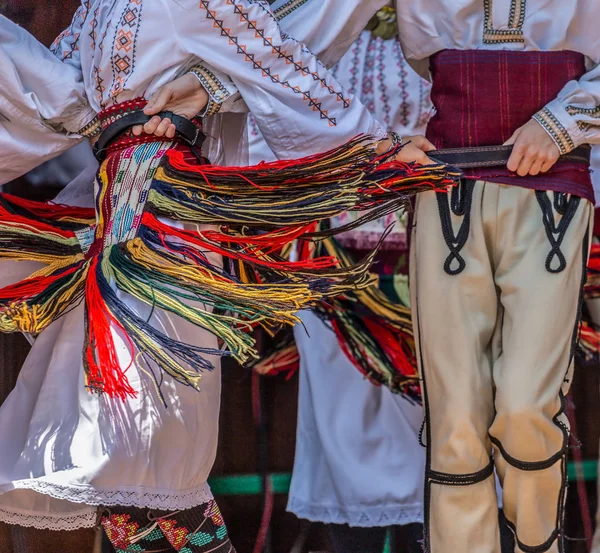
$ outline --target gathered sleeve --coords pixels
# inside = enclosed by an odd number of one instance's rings
[[[563,155],[583,144],[600,144],[600,65],[596,65],[578,81],[571,81],[565,85],[556,99],[551,102],[534,116],[550,135]]]
[[[248,0],[195,0],[162,0],[170,3],[173,31],[185,51],[201,59],[210,59],[211,67],[228,75],[253,114],[265,139],[278,158],[287,159],[331,149],[362,133],[382,138],[387,132],[360,102],[345,91],[313,53],[304,44],[284,34],[267,3]]]
[[[2,72],[0,84],[0,181],[3,184],[25,173],[44,162],[60,154],[71,147],[93,130],[96,115],[87,102],[80,70],[61,61],[26,31],[5,17],[0,16],[0,65]]]

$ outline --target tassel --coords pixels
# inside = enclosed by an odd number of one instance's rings
[[[136,394],[126,375],[132,366],[152,374],[159,390],[164,372],[183,385],[198,389],[202,373],[214,369],[208,357],[230,355],[241,363],[253,363],[259,358],[251,331],[259,326],[270,333],[299,322],[295,312],[316,305],[343,338],[357,365],[372,378],[410,396],[416,379],[411,371],[413,348],[404,313],[386,303],[372,290],[378,279],[368,271],[376,252],[357,263],[336,257],[340,250],[330,246],[327,255],[304,257],[293,262],[283,257],[296,242],[307,252],[315,251],[314,243],[329,236],[316,232],[315,221],[329,218],[350,209],[370,210],[361,221],[406,205],[408,197],[422,190],[445,190],[459,179],[460,173],[439,164],[425,167],[393,161],[397,150],[377,156],[372,138],[361,137],[323,154],[251,167],[218,167],[200,164],[180,145],[166,152],[161,142],[112,147],[97,176],[96,210],[33,202],[0,193],[0,259],[41,261],[44,267],[21,282],[0,289],[0,331],[37,333],[85,300],[84,370],[88,389],[124,400]],[[226,350],[199,347],[171,338],[151,322],[157,308],[165,316],[179,317],[213,333]],[[149,306],[150,315],[144,320],[119,298],[119,290]],[[193,231],[163,222],[165,216],[178,222],[219,224],[218,230]],[[222,255],[228,270],[210,264],[207,252]],[[379,337],[365,340],[357,332],[358,327]],[[396,332],[403,338],[398,343],[392,338]],[[285,354],[291,366],[295,356]]]
[[[166,163],[158,169],[148,201],[156,214],[196,223],[232,223],[264,228],[309,224],[317,220],[327,219],[349,210],[367,210],[389,201],[395,202],[394,208],[405,205],[409,196],[423,190],[445,190],[457,182],[463,173],[443,165],[422,166],[393,161],[400,147],[381,156],[375,155],[375,144],[370,137],[361,136],[334,150],[302,159],[265,163],[252,167],[222,167],[199,164],[187,161],[182,151],[168,151]]]
[[[351,289],[339,296],[321,302],[314,307],[316,313],[333,331],[343,352],[356,368],[374,385],[388,387],[392,392],[401,394],[414,403],[421,403],[421,397],[410,309],[405,306],[392,303],[378,287],[375,276],[370,285],[359,289]],[[294,337],[288,333],[279,333],[275,345],[263,353],[261,360],[249,366],[260,374],[274,375],[284,372],[295,372],[299,366],[299,355],[295,346],[290,343]],[[318,244],[331,257],[337,258],[342,267],[351,266],[352,260],[342,247],[332,239],[326,239]],[[326,235],[328,231],[316,230],[313,235]],[[309,254],[318,255],[314,248]],[[300,242],[299,249],[304,247]]]
[[[126,331],[124,326],[111,311],[106,300],[105,290],[100,289],[100,282],[104,283],[104,277],[102,273],[101,255],[92,260],[86,283],[85,307],[86,335],[86,340],[84,348],[84,368],[86,376],[86,386],[92,391],[101,391],[124,400],[127,397],[135,397],[135,391],[128,382],[126,373],[133,362],[133,344]],[[131,360],[124,369],[115,348],[113,333],[113,328],[119,331],[122,338],[128,343]]]

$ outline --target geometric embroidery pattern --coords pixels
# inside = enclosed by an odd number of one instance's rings
[[[584,115],[594,119],[600,119],[600,105],[593,108],[584,108],[568,105],[566,108],[567,113],[572,116],[580,115]],[[586,131],[595,126],[600,125],[600,121],[597,123],[589,121],[578,121],[577,123],[579,128],[584,131]]]
[[[274,10],[274,14],[277,20],[279,21],[286,17],[292,13],[297,9],[306,3],[309,0],[290,0],[280,7]]]
[[[511,0],[511,5],[508,25],[508,29],[495,29],[492,15],[493,7],[492,0],[484,0],[484,29],[483,42],[487,44],[516,43],[525,43],[523,28],[526,12],[526,0]]]
[[[83,26],[83,22],[86,20],[91,4],[91,0],[85,0],[75,13],[71,25],[60,34],[54,41],[50,48],[51,52],[58,57],[62,61],[73,59],[74,54],[79,50],[79,44],[80,32],[74,31]]]
[[[571,151],[575,146],[574,142],[567,130],[562,124],[546,106],[532,117],[543,126],[545,130],[549,133],[563,155]]]
[[[113,42],[111,55],[112,81],[110,89],[110,97],[114,99],[125,89],[127,82],[135,67],[137,40],[141,20],[143,5],[142,0],[130,0],[124,9],[120,17]]]
[[[263,77],[268,78],[273,82],[291,90],[296,94],[301,95],[313,110],[319,112],[321,119],[327,120],[330,126],[336,126],[336,119],[329,116],[328,111],[323,108],[322,103],[312,97],[310,91],[302,89],[298,86],[293,86],[288,80],[283,80],[268,67],[264,67],[262,62],[256,60],[254,54],[248,52],[246,45],[240,44],[239,37],[232,35],[231,30],[226,28],[223,21],[218,19],[216,11],[210,11],[210,0],[200,0],[200,4],[206,11],[206,18],[213,21],[213,26],[219,29],[222,36],[228,38],[229,44],[236,47],[238,54],[244,56],[245,60],[251,64],[254,69],[261,71]],[[318,74],[294,59],[292,55],[282,50],[280,46],[274,44],[271,38],[267,37],[264,30],[257,27],[255,22],[251,20],[249,15],[233,0],[227,0],[227,4],[231,5],[235,14],[242,20],[246,22],[248,29],[254,32],[256,36],[262,38],[264,45],[270,47],[279,59],[285,59],[287,65],[293,65],[295,70],[319,83],[340,101],[346,108],[350,106],[350,100],[344,97],[342,92],[336,91],[334,87],[330,85]]]

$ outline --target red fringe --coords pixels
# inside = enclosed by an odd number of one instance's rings
[[[78,263],[70,267],[59,273],[47,276],[42,276],[26,279],[17,283],[0,288],[0,300],[10,300],[16,298],[25,301],[30,298],[34,297],[48,289],[54,282],[64,279],[81,268],[85,261],[83,260]]]
[[[415,369],[417,365],[416,360],[412,354],[408,354],[400,340],[398,334],[387,327],[383,326],[373,319],[369,317],[365,317],[363,321],[372,336],[382,348],[387,355],[396,371],[405,376],[413,377],[417,376]]]
[[[2,224],[6,224],[11,223],[25,227],[32,228],[39,232],[41,235],[45,233],[59,235],[65,238],[71,238],[75,237],[74,231],[68,230],[63,230],[54,225],[40,221],[34,221],[33,219],[26,216],[16,215],[4,210],[0,205],[0,220]]]
[[[84,208],[49,202],[45,203],[27,200],[10,194],[3,193],[2,197],[10,203],[25,209],[31,213],[45,219],[53,220],[74,219],[78,219],[88,221],[95,222],[95,212],[94,208]]]
[[[275,262],[264,261],[253,255],[247,255],[241,252],[234,252],[219,247],[202,238],[209,238],[215,242],[226,244],[232,242],[231,236],[213,231],[198,232],[182,230],[168,225],[160,221],[153,215],[146,212],[143,217],[143,224],[165,236],[171,236],[180,238],[185,242],[228,258],[245,261],[252,265],[258,265],[288,271],[295,271],[310,270],[337,267],[339,262],[336,258],[329,256],[320,257],[314,260],[292,262],[279,260]],[[267,245],[270,235],[274,236],[275,243],[273,247],[279,247],[281,243],[279,231],[258,237]]]
[[[88,387],[93,391],[101,391],[112,397],[116,397],[124,401],[127,397],[136,397],[137,394],[128,381],[126,373],[133,363],[134,345],[123,325],[111,314],[103,299],[97,280],[98,258],[93,258],[86,283],[86,302],[88,326],[88,334],[85,353],[86,366],[88,379]],[[119,362],[111,330],[111,325],[117,328],[128,343],[130,353],[132,358],[127,368],[122,369]],[[102,360],[102,367],[98,364],[97,360]],[[97,358],[93,352],[97,351]]]

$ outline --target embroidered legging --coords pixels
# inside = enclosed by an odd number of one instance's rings
[[[235,553],[220,511],[215,501],[210,502],[188,510],[172,512],[132,508],[118,508],[103,512],[101,522],[104,531],[117,553],[157,553],[161,552],[200,553]]]

